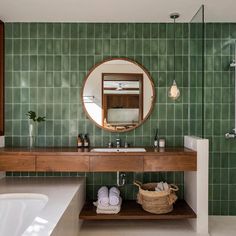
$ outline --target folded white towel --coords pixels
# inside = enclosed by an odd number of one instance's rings
[[[97,214],[116,214],[120,212],[122,203],[122,199],[120,196],[118,204],[115,206],[110,205],[106,207],[103,206],[98,203],[98,201],[93,203],[97,208],[96,211]]]
[[[158,185],[155,187],[155,191],[159,192],[164,191],[168,191],[169,190],[169,186],[166,182],[162,183],[164,182],[160,182],[156,184]]]
[[[102,210],[98,208],[96,210],[97,215],[98,214],[117,214],[121,211],[119,210]]]
[[[105,186],[101,187],[98,191],[98,196],[97,194],[98,200],[98,204],[105,207],[109,206],[109,201],[108,188]]]
[[[112,187],[109,191],[109,204],[113,206],[117,205],[119,202],[120,196],[120,192],[118,188],[114,187]]]

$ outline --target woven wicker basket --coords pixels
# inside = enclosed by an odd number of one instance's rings
[[[155,187],[157,186],[157,183],[151,183],[143,184],[135,180],[134,185],[135,185],[139,187],[139,191],[137,195],[137,201],[142,207],[145,211],[156,214],[163,214],[171,212],[173,209],[173,204],[177,199],[175,192],[178,191],[178,187],[174,184],[170,184],[169,187],[170,187],[168,191],[163,191],[159,192],[155,191]]]

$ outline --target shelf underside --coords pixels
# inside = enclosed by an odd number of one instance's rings
[[[96,212],[96,208],[97,207],[93,206],[92,202],[87,202],[84,206],[80,214],[79,218],[85,220],[170,220],[183,219],[196,218],[196,214],[195,213],[184,200],[178,200],[174,205],[174,209],[172,212],[165,214],[152,214],[143,210],[141,206],[134,201],[123,201],[122,205],[121,210],[118,214],[111,215],[103,214],[97,214]]]

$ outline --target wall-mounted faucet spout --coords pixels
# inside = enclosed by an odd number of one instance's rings
[[[124,186],[126,181],[125,178],[126,177],[125,173],[120,173],[118,170],[117,173],[117,185],[118,187],[123,186]]]

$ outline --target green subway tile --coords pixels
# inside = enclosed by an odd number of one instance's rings
[[[29,38],[30,36],[30,29],[29,31],[30,24],[28,23],[22,23],[21,26],[22,38]]]
[[[6,39],[5,46],[5,54],[9,54],[13,53],[13,40],[12,39],[8,39],[7,41]]]
[[[13,23],[13,28],[12,26],[13,33],[13,37],[16,38],[20,38],[21,36],[21,25],[16,23]]]
[[[56,23],[54,24],[53,25],[53,37],[56,38],[61,38],[62,32],[62,28],[61,30],[62,26],[61,28],[61,23]]]
[[[62,23],[61,29],[62,33],[62,38],[69,38],[70,36],[70,25],[67,23]]]
[[[46,24],[44,23],[38,23],[38,37],[41,38],[45,38],[46,36]]]
[[[143,26],[143,38],[150,38],[151,34],[151,28],[149,23],[144,23]]]
[[[110,55],[110,40],[109,39],[105,39],[103,42],[103,54],[106,55]]]
[[[37,71],[37,62],[38,64],[37,56],[30,56],[30,70],[33,71]]]
[[[109,23],[103,23],[102,32],[102,37],[105,38],[110,38],[111,36],[111,28]]]
[[[30,37],[33,38],[37,38],[38,34],[38,27],[37,23],[31,23],[29,27],[30,33]]]
[[[27,55],[21,57],[21,70],[24,71],[28,71],[30,68],[30,61],[29,56],[25,56]]]
[[[78,28],[79,34],[79,38],[85,38],[87,33],[87,29],[86,24],[79,24]]]
[[[20,54],[21,40],[18,39],[14,39],[13,42],[13,53],[16,54]]]
[[[78,48],[78,41],[76,39],[72,39],[70,43],[70,53],[73,54],[77,54]]]
[[[15,71],[19,71],[20,69],[20,65],[21,61],[20,60],[20,56],[16,55],[13,57],[13,70]]]
[[[93,39],[88,39],[87,42],[86,46],[87,44],[87,51],[86,49],[87,53],[88,54],[94,55],[95,53],[95,40]]]
[[[55,56],[54,59],[54,67],[53,67],[55,71],[61,71],[61,63],[62,59],[61,61],[61,56]]]
[[[126,40],[120,39],[119,42],[119,54],[122,58],[123,57],[126,55]]]
[[[45,60],[45,56],[39,56],[38,59],[38,70],[41,71],[45,71],[46,67]]]
[[[78,24],[74,23],[72,24],[70,24],[70,38],[77,38],[78,36]]]
[[[8,39],[13,37],[13,24],[9,23],[6,23],[5,26],[5,37]]]
[[[11,72],[5,72],[5,87],[7,88],[12,87],[13,83],[13,73]]]
[[[158,35],[159,31],[159,24],[154,23],[152,24],[151,25],[151,37],[154,38],[158,38],[159,34]]]
[[[160,25],[159,23],[159,37],[162,38],[166,38],[166,24],[165,23],[161,23]]]
[[[30,45],[29,46],[30,54],[37,54],[37,48],[38,46],[37,39],[30,39]]]
[[[135,23],[135,38],[142,38],[143,34],[143,25],[141,23],[137,23],[136,25]]]
[[[46,53],[48,54],[52,54],[53,52],[53,40],[51,39],[46,39]]]
[[[55,39],[53,42],[53,54],[61,54],[61,48],[62,48],[61,44],[61,40],[59,39]]]

